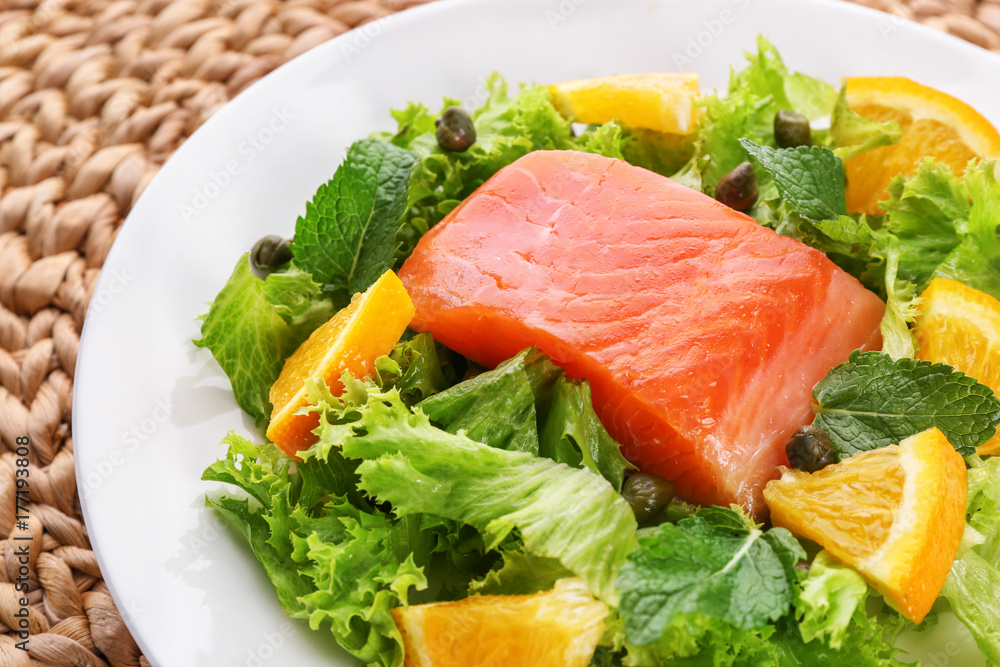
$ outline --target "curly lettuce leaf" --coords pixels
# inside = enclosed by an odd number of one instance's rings
[[[869,592],[869,586],[857,571],[836,561],[828,552],[822,551],[813,559],[806,577],[800,584],[795,604],[796,613],[799,618],[799,630],[805,643],[818,640],[835,649],[839,649],[848,637],[852,620],[857,613],[864,614],[864,604]]]
[[[836,98],[836,90],[822,81],[800,73],[790,73],[774,47],[766,38],[758,37],[757,54],[747,53],[749,65],[740,71],[731,73],[727,95],[707,95],[702,101],[704,112],[699,122],[698,143],[699,169],[704,192],[712,194],[718,180],[750,156],[739,141],[743,137],[761,145],[775,147],[773,132],[774,117],[779,110],[796,110],[812,121],[831,114]],[[763,170],[758,170],[758,181],[764,190],[769,180]]]
[[[538,428],[540,411],[544,409],[553,386],[563,373],[546,355],[536,348],[527,348],[497,367],[430,397],[417,405],[435,425],[454,435],[462,431],[469,438],[496,448],[539,454]]]
[[[933,273],[932,278],[949,278],[967,284],[1000,299],[1000,238],[997,233],[1000,222],[1000,188],[995,175],[995,163],[991,161],[972,165],[966,170],[963,182],[971,201],[968,222],[956,224],[960,239],[959,243],[944,259]]]
[[[327,460],[314,459],[294,465],[271,445],[257,446],[231,433],[224,441],[228,448],[225,458],[206,468],[202,479],[235,485],[250,498],[210,497],[205,501],[243,535],[274,585],[279,600],[289,617],[307,619],[314,630],[327,624],[340,645],[365,663],[387,667],[402,667],[402,643],[389,609],[407,602],[410,591],[427,588],[424,566],[437,548],[438,532],[422,528],[423,517],[395,518],[374,509],[361,509],[368,504],[356,491],[355,463],[346,462],[339,454]],[[351,489],[352,503],[336,492]]]
[[[616,605],[618,593],[613,584],[618,571],[634,544],[636,524],[630,507],[604,479],[584,469],[576,469],[522,452],[500,450],[434,427],[419,409],[410,413],[395,390],[380,392],[373,384],[352,382],[348,376],[347,401],[330,396],[321,385],[311,383],[313,397],[323,417],[317,444],[302,454],[304,459],[325,458],[332,449],[340,450],[347,459],[358,459],[359,488],[382,502],[390,502],[396,515],[428,514],[471,525],[484,535],[487,548],[496,548],[516,530],[528,552],[555,560],[586,581],[597,596]]]
[[[490,571],[482,580],[471,582],[468,593],[475,595],[525,595],[550,590],[559,579],[572,576],[571,572],[556,559],[537,556],[519,549],[513,549],[502,552],[503,561],[501,568]]]
[[[396,387],[407,406],[411,406],[455,384],[459,371],[456,367],[456,362],[463,361],[457,354],[436,343],[430,333],[420,333],[395,345],[389,356],[375,360],[378,385],[386,389]]]
[[[867,119],[851,110],[846,99],[846,83],[841,88],[831,115],[830,142],[835,154],[846,163],[852,158],[872,149],[897,143],[903,134],[900,127],[894,120],[883,123]]]

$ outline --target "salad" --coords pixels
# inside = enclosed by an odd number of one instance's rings
[[[491,633],[468,643],[523,641],[502,633],[552,599],[578,615],[575,631],[555,620],[530,641],[556,643],[562,635],[579,665],[665,665],[906,664],[893,643],[911,622],[831,545],[776,526],[758,524],[740,506],[700,508],[675,497],[668,481],[635,471],[596,414],[587,380],[571,379],[544,352],[531,346],[490,370],[422,334],[391,323],[391,278],[429,230],[498,171],[535,150],[561,149],[616,158],[661,174],[751,215],[759,224],[819,250],[885,301],[881,351],[853,355],[815,386],[816,422],[789,442],[789,460],[806,471],[849,470],[855,462],[936,429],[963,474],[953,566],[923,627],[950,607],[989,659],[1000,663],[1000,464],[988,446],[1000,421],[1000,404],[991,387],[951,367],[916,358],[928,347],[916,334],[921,292],[936,279],[952,280],[992,297],[1000,297],[1000,192],[992,162],[973,160],[961,176],[941,160],[928,158],[910,175],[889,180],[888,199],[866,200],[855,159],[906,140],[898,122],[867,119],[851,110],[844,90],[786,68],[774,47],[763,38],[744,69],[733,73],[727,95],[701,95],[696,108],[655,129],[624,118],[589,120],[554,90],[533,84],[513,94],[499,74],[487,81],[489,96],[479,109],[463,111],[449,98],[438,113],[416,103],[392,113],[398,132],[359,139],[296,223],[294,240],[267,237],[241,258],[204,318],[198,345],[209,348],[230,379],[238,404],[278,441],[275,417],[286,408],[289,421],[308,421],[303,440],[254,442],[230,432],[223,440],[228,453],[205,471],[202,479],[230,484],[242,491],[206,500],[247,539],[287,613],[333,635],[361,663],[391,667],[420,664],[434,639],[428,619],[481,618]],[[388,346],[367,368],[323,378],[333,349],[348,357],[374,340]],[[298,386],[283,385],[293,371],[303,377]]]

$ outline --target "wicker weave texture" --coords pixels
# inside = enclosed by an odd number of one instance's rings
[[[121,223],[161,165],[195,129],[241,90],[286,61],[343,32],[426,0],[294,0],[284,3],[271,0],[116,0],[0,2],[0,405],[0,667],[43,665],[129,666],[148,665],[129,634],[104,585],[82,521],[73,466],[73,445],[70,430],[72,383],[84,315],[102,265]],[[27,579],[30,605],[28,653],[15,647],[21,593],[17,591],[19,537],[32,537]],[[17,443],[20,436],[30,438],[30,504],[22,512],[30,518],[17,528]]]
[[[285,61],[347,30],[426,0],[0,0],[0,443],[0,667],[36,665],[136,666],[148,664],[129,634],[105,587],[82,521],[73,466],[73,444],[70,430],[72,383],[84,315],[105,257],[123,220],[161,165],[196,128],[241,90]],[[856,0],[862,4],[922,22],[1000,53],[1000,0]],[[20,592],[16,592],[19,538],[30,538],[34,546],[28,563],[30,652],[16,649]],[[16,448],[22,436],[31,438],[28,520],[18,527]]]

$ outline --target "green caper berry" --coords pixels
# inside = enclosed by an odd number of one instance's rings
[[[437,141],[444,150],[455,152],[463,152],[469,149],[476,141],[476,131],[472,120],[468,113],[460,107],[453,106],[447,108],[440,117],[435,121]]]
[[[795,111],[781,110],[776,114],[774,122],[774,134],[777,145],[782,148],[789,148],[799,146],[811,146],[811,132],[808,119],[803,115]]]
[[[790,465],[794,468],[812,473],[817,471],[837,461],[836,454],[832,442],[827,434],[821,429],[810,425],[801,429],[794,434],[786,446],[786,452]]]
[[[251,249],[250,256],[251,267],[259,275],[263,277],[277,270],[292,260],[292,254],[288,240],[276,235],[267,235],[258,240]]]
[[[641,524],[657,515],[672,499],[674,495],[674,488],[671,482],[659,477],[646,473],[638,473],[629,477],[622,490],[622,496],[628,502],[634,513],[637,521]]]
[[[757,200],[759,192],[753,166],[748,162],[743,162],[719,180],[715,189],[715,198],[721,203],[738,211],[748,211]]]

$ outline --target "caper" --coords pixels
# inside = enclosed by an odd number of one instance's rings
[[[267,235],[258,240],[251,249],[250,256],[251,267],[258,276],[263,277],[279,269],[292,260],[292,254],[288,240],[276,235]]]
[[[759,191],[753,167],[749,162],[743,162],[719,180],[715,189],[715,197],[719,202],[739,211],[748,211],[757,200]]]
[[[646,473],[636,473],[628,478],[622,490],[622,496],[628,502],[632,509],[637,521],[641,524],[657,515],[673,499],[674,489],[672,483],[662,478]]]
[[[808,472],[815,472],[838,460],[832,443],[825,431],[811,425],[802,428],[794,434],[786,446],[786,452],[790,465],[794,468]]]
[[[777,145],[782,148],[789,148],[797,146],[811,146],[811,132],[808,119],[803,115],[795,111],[781,110],[776,114],[774,122],[774,134]]]
[[[460,107],[453,106],[446,108],[441,117],[435,121],[437,141],[442,148],[448,151],[463,152],[469,149],[476,142],[476,131],[472,120],[468,113]]]

